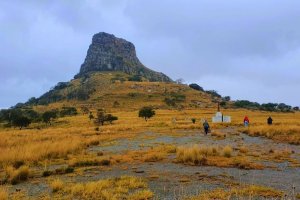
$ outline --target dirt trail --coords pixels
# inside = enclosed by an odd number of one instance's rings
[[[292,198],[294,193],[300,193],[300,167],[292,167],[288,161],[280,162],[279,163],[267,160],[262,162],[273,167],[260,170],[245,170],[234,168],[223,168],[204,166],[189,166],[172,162],[175,157],[171,155],[168,159],[163,161],[150,163],[130,164],[126,163],[115,165],[106,169],[95,167],[85,171],[83,174],[72,177],[63,175],[63,179],[69,182],[80,182],[93,181],[106,178],[118,177],[124,175],[140,176],[148,179],[150,188],[155,194],[155,199],[182,199],[183,196],[196,195],[202,191],[220,187],[226,187],[238,184],[251,184],[267,186],[275,188],[284,191],[288,197]],[[100,146],[93,146],[88,149],[89,152],[104,152],[104,154],[125,154],[130,150],[144,150],[153,147],[165,144],[173,144],[177,146],[187,145],[188,146],[196,144],[201,145],[219,145],[221,146],[230,145],[234,148],[239,148],[240,144],[251,148],[268,151],[271,150],[282,150],[289,149],[295,153],[291,156],[300,161],[300,151],[299,146],[277,143],[265,138],[253,137],[237,132],[234,128],[226,128],[218,130],[226,134],[226,138],[222,139],[218,139],[210,135],[206,136],[200,131],[180,131],[170,134],[165,134],[146,132],[133,139],[122,139]],[[26,182],[13,187],[16,188],[21,188],[27,191],[29,195],[34,196],[46,191],[50,191],[46,183],[46,178],[40,178],[33,181]]]

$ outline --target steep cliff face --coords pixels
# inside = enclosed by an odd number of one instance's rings
[[[95,71],[119,71],[134,75],[139,75],[151,81],[157,81],[168,82],[172,81],[169,77],[162,73],[154,71],[144,66],[139,60],[136,55],[135,47],[132,43],[120,38],[118,38],[111,34],[101,32],[94,35],[92,41],[91,45],[90,45],[84,62],[81,66],[80,72],[77,76],[79,77],[87,73]]]

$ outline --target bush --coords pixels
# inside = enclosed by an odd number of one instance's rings
[[[165,98],[164,101],[167,105],[172,107],[176,106],[176,101],[174,99],[170,98]]]
[[[15,116],[12,120],[12,124],[13,126],[21,128],[20,129],[20,130],[24,127],[30,126],[29,125],[31,122],[32,121],[28,118],[24,116]]]
[[[192,147],[188,148],[184,147],[180,147],[177,149],[176,156],[178,162],[195,165],[206,165],[207,163],[207,153],[203,151],[204,149],[196,145],[195,145]]]
[[[277,109],[278,104],[274,103],[268,103],[266,104],[262,104],[260,107],[261,110],[270,111],[276,111]]]
[[[61,117],[68,116],[73,116],[78,114],[77,109],[74,107],[62,107],[62,111],[61,109],[60,114]]]
[[[6,168],[6,180],[10,183],[14,185],[20,183],[18,182],[24,181],[28,179],[30,173],[29,169],[30,168],[26,166],[22,166],[18,169],[16,169],[10,166]]]
[[[93,112],[90,112],[89,117],[90,120],[94,119],[94,117],[92,113]]]
[[[63,181],[59,179],[56,179],[51,182],[50,183],[50,187],[52,188],[52,192],[54,193],[59,191],[63,189],[64,185],[64,182]]]
[[[118,120],[118,117],[114,116],[110,114],[107,114],[105,117],[105,121],[107,121],[111,124],[113,123],[111,122]]]
[[[51,176],[53,173],[54,172],[50,171],[46,170],[45,172],[44,170],[42,176],[45,177]]]
[[[223,149],[223,156],[228,158],[232,156],[232,154],[233,150],[231,146],[225,146]]]
[[[39,102],[38,101],[35,97],[32,97],[28,99],[28,101],[24,104],[27,105],[35,105]]]
[[[56,90],[60,90],[65,88],[69,86],[69,82],[61,82],[57,83],[56,87],[55,85],[53,89]]]
[[[221,95],[216,92],[218,91],[213,90],[209,90],[207,91],[206,92],[206,93],[211,95],[213,97],[221,98],[222,96]]]
[[[231,97],[230,96],[226,96],[221,99],[224,101],[230,101],[231,99]]]
[[[172,93],[171,92],[170,97],[166,97],[164,100],[165,103],[169,106],[175,107],[177,104],[178,103],[184,102],[186,98],[186,96],[182,94]]]
[[[197,119],[193,118],[191,119],[193,124],[195,124],[196,120]]]
[[[3,122],[7,122],[9,126],[14,126],[19,127],[21,128],[26,127],[32,122],[36,122],[40,121],[40,114],[30,108],[21,108],[23,109],[17,108],[12,108],[10,109],[4,109],[0,110],[0,121]]]
[[[130,77],[129,76],[128,81],[142,82],[142,77],[139,75],[134,75]]]
[[[282,112],[290,112],[292,110],[292,106],[287,105],[283,103],[279,103],[281,104],[278,104],[277,109]]]
[[[47,105],[47,104],[63,100],[64,99],[66,98],[62,95],[61,95],[59,90],[57,90],[51,89],[36,100],[37,102],[37,104],[42,105]]]
[[[51,125],[51,121],[55,119],[56,117],[57,119],[57,115],[58,111],[56,110],[50,110],[52,111],[47,111],[42,114],[42,118],[43,122],[47,123],[47,124]]]
[[[189,87],[195,90],[200,91],[204,91],[204,89],[202,87],[195,83],[191,83],[193,84],[189,84]]]
[[[74,172],[74,168],[69,166],[67,167],[57,168],[55,171],[56,174],[64,174],[73,173]]]
[[[17,169],[24,165],[26,163],[22,160],[16,160],[15,162],[14,160],[13,166],[16,170]]]
[[[103,126],[105,122],[110,122],[108,123],[112,124],[112,122],[118,120],[118,117],[114,116],[111,114],[106,114],[104,110],[98,110],[97,114],[97,118],[95,120],[95,124],[97,125],[101,125]]]
[[[236,100],[238,101],[234,102],[234,106],[238,108],[243,108],[254,109],[258,109],[260,108],[260,104],[256,102],[251,102],[247,100]]]
[[[139,112],[138,116],[145,119],[145,121],[146,121],[155,115],[155,111],[150,107],[144,107],[140,109]]]
[[[222,101],[221,103],[220,101],[220,106],[224,107],[225,105],[226,107],[226,101]]]

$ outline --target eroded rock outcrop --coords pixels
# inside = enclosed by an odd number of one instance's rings
[[[172,81],[169,77],[162,73],[154,71],[144,66],[139,60],[136,55],[135,47],[132,43],[120,38],[118,38],[111,34],[101,32],[94,35],[92,41],[91,45],[90,45],[84,62],[81,66],[80,73],[76,76],[79,77],[89,72],[100,71],[121,71],[130,74],[135,75],[139,75],[151,81],[160,81],[167,82]]]

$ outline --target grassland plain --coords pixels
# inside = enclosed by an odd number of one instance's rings
[[[87,106],[94,114],[99,107],[120,118],[112,124],[97,127],[89,118],[87,114],[80,113],[76,116],[59,118],[51,126],[39,123],[34,123],[24,130],[1,127],[0,132],[0,181],[2,185],[0,189],[0,199],[71,199],[78,195],[83,199],[161,199],[164,193],[164,198],[219,199],[238,198],[285,198],[284,194],[294,198],[300,193],[299,188],[293,189],[285,184],[293,174],[299,172],[300,153],[299,149],[300,133],[300,112],[291,113],[267,112],[251,110],[235,109],[230,107],[221,109],[223,113],[232,117],[232,122],[228,124],[212,124],[210,119],[215,114],[216,106],[211,96],[205,93],[193,90],[184,85],[167,83],[131,82],[110,82],[115,75],[108,73],[90,77],[96,84],[96,90],[89,100],[80,102],[72,100],[53,103],[46,106],[35,106],[34,109],[40,112],[64,106],[75,106],[79,111],[82,106]],[[274,176],[272,180],[252,180],[243,182],[240,178],[235,176],[226,181],[221,173],[238,173],[245,170],[255,173],[261,173],[264,177]],[[180,102],[180,106],[170,107],[165,104],[164,98],[173,92],[186,95],[184,101]],[[147,122],[138,116],[138,109],[146,105],[155,107],[156,115]],[[211,124],[212,134],[206,137],[202,133],[202,119],[208,119]],[[213,176],[208,175],[200,176],[196,170],[221,172]],[[246,114],[251,119],[249,128],[243,128],[242,121]],[[275,123],[271,126],[266,125],[266,119],[271,115]],[[202,184],[208,184],[206,188],[198,188],[196,192],[189,189]],[[166,180],[165,190],[156,187],[162,180]],[[300,182],[299,176],[294,176],[292,183],[298,186]],[[174,179],[167,174],[169,169],[175,170]],[[182,192],[176,193],[177,184],[182,184]],[[79,80],[73,80],[72,88],[80,85]],[[271,181],[283,182],[276,184],[267,184]],[[277,172],[286,177],[276,177]],[[196,123],[192,123],[192,118],[196,118]],[[103,178],[98,173],[108,175]],[[217,184],[222,185],[218,190]],[[212,178],[216,176],[221,179]]]

